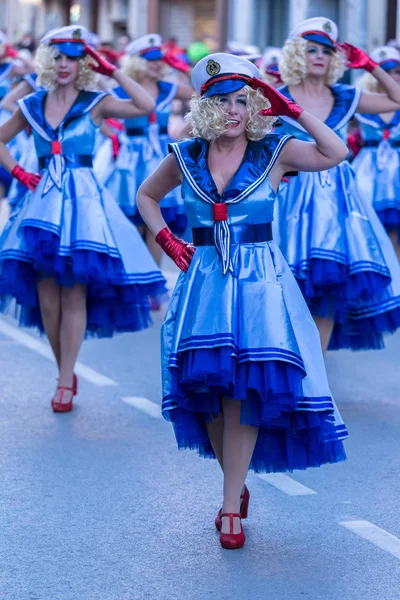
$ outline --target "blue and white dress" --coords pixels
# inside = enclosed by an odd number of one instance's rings
[[[178,447],[196,450],[202,456],[215,458],[206,430],[206,423],[221,411],[221,398],[226,396],[241,401],[241,423],[261,428],[250,466],[256,471],[272,472],[306,468],[345,460],[343,440],[348,434],[334,403],[328,386],[318,332],[297,284],[270,232],[276,195],[267,176],[289,136],[271,134],[259,142],[249,142],[242,164],[222,194],[218,192],[207,165],[208,143],[201,139],[185,140],[171,145],[183,175],[182,191],[189,223],[197,247],[188,272],[180,274],[164,321],[162,333],[163,395],[162,411],[165,418],[173,423]],[[227,221],[213,221],[214,210],[227,209]],[[201,238],[208,239],[208,245],[201,245]]]
[[[356,173],[359,188],[374,208],[387,231],[397,231],[400,239],[400,111],[396,111],[390,122],[386,123],[380,115],[356,114],[355,117],[359,123],[361,137],[363,141],[363,146],[359,153],[353,161],[352,165]]]
[[[69,287],[79,283],[87,285],[87,335],[110,336],[117,332],[139,330],[150,325],[148,297],[165,293],[165,281],[136,229],[126,218],[114,200],[96,179],[92,167],[93,150],[98,129],[91,118],[90,111],[106,94],[99,92],[80,92],[74,104],[57,129],[53,129],[43,116],[47,92],[41,90],[18,101],[19,107],[32,129],[42,178],[35,191],[27,193],[16,207],[0,239],[0,308],[4,311],[16,305],[16,313],[21,324],[43,328],[37,294],[37,283],[44,277],[54,278],[60,285]]]
[[[278,199],[280,248],[299,284],[312,314],[316,316],[331,318],[336,322],[329,348],[373,349],[383,347],[383,332],[394,332],[400,325],[400,270],[390,242],[370,203],[362,194],[351,166],[346,159],[340,165],[323,172],[301,172],[281,188]],[[350,86],[337,84],[331,87],[335,102],[331,113],[325,123],[345,141],[348,123],[357,109],[361,92]],[[298,122],[283,116],[276,131],[290,134],[303,141],[312,141],[311,137]],[[291,99],[288,88],[279,89],[287,97]]]
[[[150,115],[125,120],[126,132],[119,135],[121,146],[116,162],[113,158],[111,142],[107,140],[98,151],[95,162],[95,171],[109,191],[118,202],[125,214],[137,225],[144,223],[137,209],[136,202],[136,195],[139,187],[146,178],[151,175],[168,153],[168,144],[172,141],[168,133],[168,123],[172,102],[176,95],[179,86],[174,83],[159,81],[158,85],[159,89],[155,112]],[[169,227],[176,233],[181,233],[186,229],[187,219],[184,212],[183,201],[181,197],[180,188],[176,188],[163,199],[160,205],[163,216]],[[119,87],[112,90],[115,95],[122,99],[128,99],[127,93]]]

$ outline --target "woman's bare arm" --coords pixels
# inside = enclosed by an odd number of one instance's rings
[[[151,95],[140,85],[129,77],[122,73],[121,69],[116,69],[113,74],[113,77],[129,96],[131,100],[123,100],[115,98],[111,96],[106,96],[92,111],[92,116],[95,121],[99,121],[105,118],[116,118],[127,119],[145,115],[151,113],[155,108],[155,102]]]
[[[304,110],[299,117],[298,121],[314,139],[314,142],[305,142],[294,139],[290,140],[285,146],[277,162],[272,169],[270,175],[270,179],[273,186],[277,188],[282,177],[286,172],[293,171],[304,171],[308,172],[323,171],[335,166],[344,160],[348,154],[348,148],[335,132],[315,117]]]
[[[11,172],[17,164],[17,162],[12,156],[6,146],[17,134],[27,127],[27,122],[19,109],[0,127],[0,164],[2,164],[7,171]]]
[[[154,172],[143,182],[138,191],[136,199],[139,211],[143,219],[153,234],[156,236],[158,232],[167,227],[167,225],[162,216],[159,203],[169,192],[182,183],[182,176],[177,162],[175,156],[171,153],[165,158]]]

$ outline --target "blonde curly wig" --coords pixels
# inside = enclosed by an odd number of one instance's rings
[[[298,85],[307,77],[307,65],[306,61],[307,51],[307,40],[301,37],[297,37],[286,41],[283,47],[282,54],[279,64],[279,68],[282,80],[287,85]],[[331,58],[328,70],[326,74],[325,81],[326,85],[333,85],[342,77],[345,71],[345,55],[339,50],[331,53]]]
[[[192,133],[194,137],[199,137],[209,141],[216,139],[223,135],[227,129],[228,120],[226,114],[219,100],[221,96],[215,96],[208,98],[201,98],[193,96],[190,103],[190,112],[185,116],[185,120],[190,124]],[[259,89],[255,90],[246,85],[243,90],[247,97],[247,108],[249,116],[246,128],[246,136],[249,140],[256,141],[261,140],[266,134],[270,132],[277,118],[260,115],[260,111],[268,108],[271,106],[268,100]]]
[[[37,84],[49,91],[53,91],[57,86],[55,68],[56,63],[55,58],[59,53],[57,49],[51,46],[41,44],[37,50],[35,58],[35,65],[38,76]],[[94,90],[100,76],[89,67],[90,57],[86,56],[78,60],[78,71],[74,86],[79,90]]]
[[[123,73],[135,81],[140,83],[144,78],[146,74],[148,61],[140,56],[134,56],[124,55],[121,60],[121,66]],[[166,78],[168,69],[166,65],[160,72],[158,80],[163,80]]]
[[[365,92],[370,93],[378,93],[379,89],[379,83],[368,71],[357,78],[354,83],[355,87]]]

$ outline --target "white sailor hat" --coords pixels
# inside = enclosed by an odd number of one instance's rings
[[[387,71],[400,66],[400,53],[395,47],[389,46],[382,46],[375,49],[370,55],[373,60],[379,64],[383,69]]]
[[[41,44],[50,45],[54,46],[64,55],[75,58],[82,58],[85,54],[85,46],[90,42],[90,34],[86,27],[78,25],[72,25],[54,29],[48,32],[40,41]]]
[[[162,43],[162,39],[160,35],[154,33],[152,34],[148,34],[137,39],[131,42],[127,45],[125,50],[126,54],[131,56],[138,55],[142,58],[149,60],[160,60],[164,57],[161,49]]]
[[[274,74],[279,75],[279,63],[282,53],[282,49],[278,47],[269,46],[265,50],[261,60],[260,66],[260,70],[261,70],[269,74]]]
[[[215,53],[207,56],[199,61],[194,68],[192,72],[192,84],[197,93],[204,97],[227,94],[238,90],[247,85],[251,85],[251,81],[253,77],[259,77],[259,71],[257,67],[244,57],[223,53]]]
[[[295,26],[289,34],[288,39],[293,39],[297,37],[302,37],[307,40],[316,42],[327,46],[335,50],[336,43],[338,39],[338,26],[331,20],[324,17],[317,17],[305,20]]]

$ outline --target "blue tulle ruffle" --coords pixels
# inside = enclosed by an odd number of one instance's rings
[[[393,208],[388,208],[383,210],[376,210],[377,214],[381,221],[387,231],[398,231],[398,241],[400,244],[400,210]]]
[[[337,321],[341,322],[345,319],[352,305],[356,302],[361,300],[365,301],[384,290],[390,283],[391,279],[389,271],[381,272],[370,270],[358,271],[354,273],[349,272],[348,266],[331,260],[319,259],[311,259],[308,272],[303,270],[300,277],[298,268],[293,270],[311,313],[313,316],[332,317]],[[307,278],[303,274],[307,272]]]
[[[165,406],[176,406],[170,410],[164,409],[164,417],[173,423],[178,447],[196,450],[201,456],[215,458],[207,435],[206,424],[221,411],[221,398],[226,397],[241,400],[241,423],[259,427],[259,435],[250,467],[257,472],[276,472],[320,466],[325,463],[334,463],[345,459],[343,444],[338,438],[334,423],[330,398],[304,398],[302,390],[302,379],[305,373],[301,368],[285,361],[238,361],[229,346],[212,349],[199,349],[182,352],[170,368],[172,381],[170,394],[164,400]],[[317,401],[322,410],[305,410],[307,401],[311,407]]]
[[[149,296],[164,299],[167,292],[164,282],[159,278],[157,272],[147,274],[146,280],[142,279],[132,280],[127,276],[119,259],[94,250],[73,250],[70,256],[59,255],[59,237],[49,231],[32,227],[24,227],[24,234],[28,249],[26,256],[14,258],[10,257],[2,260],[0,267],[0,291],[1,301],[0,310],[5,313],[13,306],[12,299],[16,299],[17,306],[11,309],[22,326],[36,327],[43,332],[43,327],[36,288],[39,281],[47,277],[54,278],[59,285],[71,288],[76,282],[87,286],[87,335],[94,335],[100,337],[111,337],[113,333],[135,331],[148,327],[151,323],[149,301]]]

